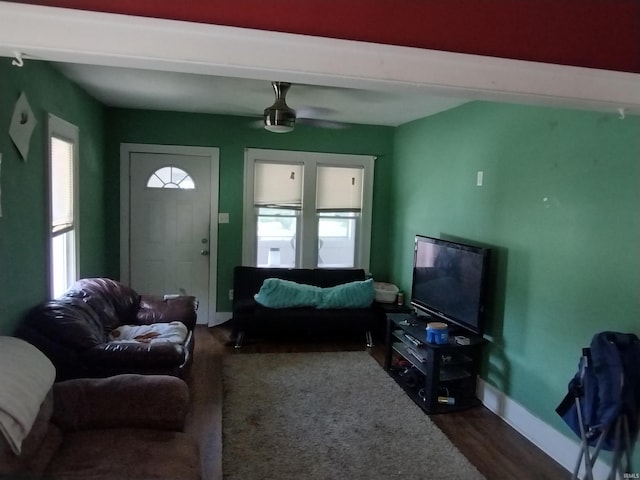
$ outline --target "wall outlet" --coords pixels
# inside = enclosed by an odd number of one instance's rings
[[[218,216],[218,223],[221,224],[228,224],[229,222],[229,213],[219,213]]]
[[[232,289],[230,289],[228,293],[229,299],[229,300],[233,300],[234,290]]]

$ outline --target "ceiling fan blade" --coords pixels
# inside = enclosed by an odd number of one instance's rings
[[[296,124],[307,125],[320,128],[332,129],[336,130],[349,128],[350,124],[335,121],[318,119],[310,118],[298,118]]]
[[[295,110],[298,112],[297,119],[297,123],[309,125],[321,128],[336,129],[344,129],[349,127],[349,124],[329,119],[326,117],[330,117],[336,113],[336,110],[326,107],[302,106]]]
[[[337,112],[334,109],[323,107],[312,106],[308,105],[300,106],[296,109],[298,119],[299,118],[308,118],[313,119],[327,117]]]
[[[252,122],[251,126],[255,128],[264,128],[270,131],[280,133],[285,133],[292,130],[296,124],[300,124],[307,125],[319,128],[336,129],[341,129],[348,128],[349,125],[342,122],[334,121],[327,118],[334,114],[335,110],[324,107],[302,106],[295,110],[287,105],[286,100],[286,95],[292,85],[286,82],[277,82],[275,81],[271,83],[275,93],[275,102],[269,107],[265,109],[262,121],[258,121]]]

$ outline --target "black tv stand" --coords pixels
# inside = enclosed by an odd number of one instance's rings
[[[459,331],[450,333],[448,343],[443,345],[426,343],[426,324],[432,319],[409,313],[387,313],[387,320],[385,355],[385,368],[390,375],[425,412],[430,414],[451,412],[478,406],[480,402],[475,395],[478,370],[483,340],[480,336]],[[455,335],[463,335],[469,339],[469,345],[456,344]]]

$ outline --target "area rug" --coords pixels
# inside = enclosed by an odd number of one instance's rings
[[[223,405],[223,478],[230,480],[359,480],[385,479],[421,480],[454,478],[479,479],[483,477],[367,352],[352,352],[234,354],[223,359],[224,400]]]

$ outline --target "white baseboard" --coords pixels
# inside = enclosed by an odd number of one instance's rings
[[[535,416],[524,407],[490,384],[479,378],[477,392],[478,397],[486,407],[493,412],[572,474],[580,451],[580,444],[578,439],[570,439],[553,428]],[[593,469],[594,478],[607,478],[610,470],[610,466],[598,459]],[[584,461],[579,473],[581,478],[584,472]]]

